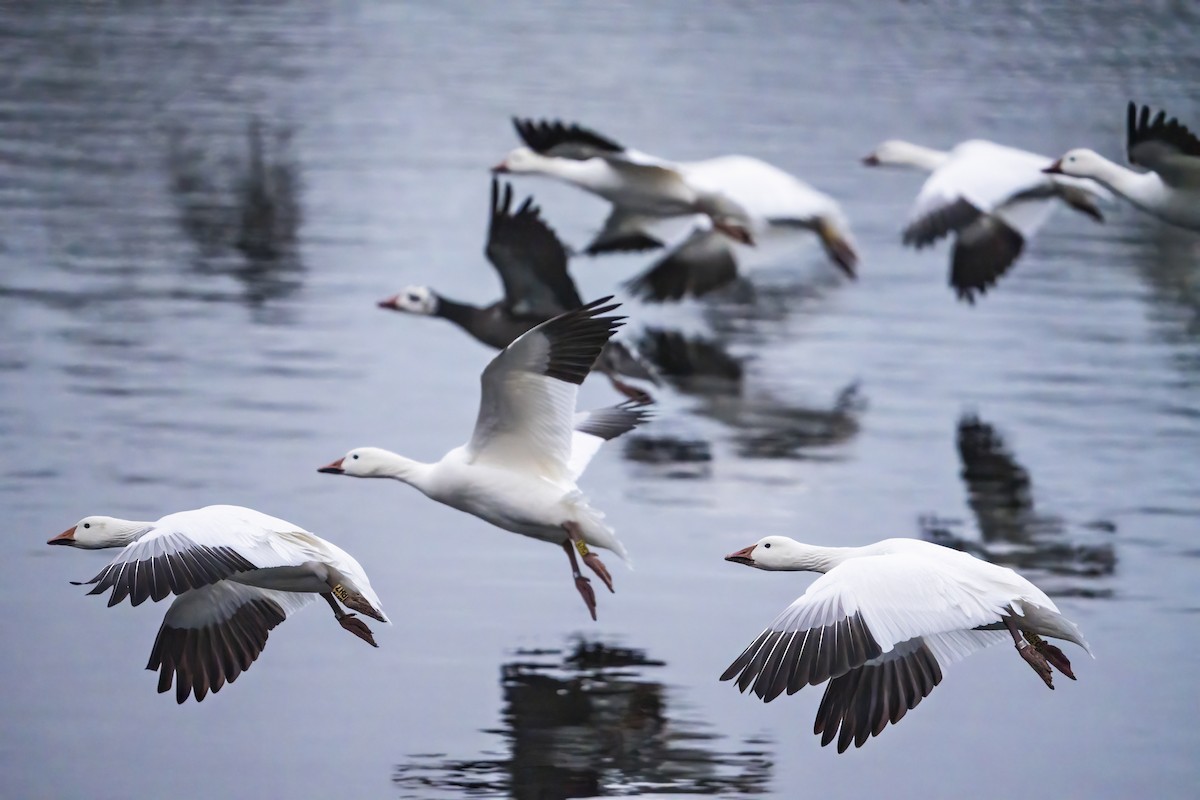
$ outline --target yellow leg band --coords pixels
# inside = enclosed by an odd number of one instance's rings
[[[349,592],[343,585],[339,583],[332,588],[332,592],[336,598],[344,602],[348,596]]]
[[[575,541],[575,545],[580,555],[586,557],[590,552],[585,541],[581,539]]]

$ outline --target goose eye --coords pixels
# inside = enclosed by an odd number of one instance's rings
[[[766,543],[762,546],[766,549],[770,549],[771,545],[770,543]]]
[[[359,459],[359,455],[358,454],[354,454],[353,456],[352,454],[352,460],[357,460]]]
[[[82,526],[86,529],[90,529],[90,523],[86,523]]]

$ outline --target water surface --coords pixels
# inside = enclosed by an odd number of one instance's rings
[[[995,292],[969,309],[945,285],[947,251],[906,252],[897,235],[920,177],[861,168],[857,160],[885,137],[944,147],[976,135],[1050,154],[1083,144],[1119,158],[1125,102],[1134,97],[1199,125],[1200,20],[1190,4],[1102,2],[1050,11],[1037,4],[450,3],[10,2],[0,16],[0,497],[9,533],[0,696],[0,793],[7,797],[255,797],[583,796],[663,792],[784,797],[947,796],[1191,797],[1200,778],[1195,689],[1200,426],[1200,240],[1115,205],[1103,227],[1063,211]],[[597,457],[584,484],[628,544],[637,570],[614,570],[618,594],[600,597],[600,623],[587,620],[560,552],[492,530],[401,487],[316,474],[352,446],[378,444],[431,460],[466,438],[487,351],[445,323],[386,315],[373,302],[410,283],[428,283],[449,297],[491,303],[500,291],[481,258],[490,166],[513,144],[510,114],[575,118],[640,149],[681,159],[744,151],[795,172],[841,200],[864,254],[859,282],[844,283],[812,248],[756,272],[752,288],[669,309],[630,306],[630,337],[709,372],[668,374],[655,424]],[[804,576],[759,573],[722,562],[721,555],[773,532],[836,546],[898,535],[930,537],[1019,568],[1052,593],[1088,634],[1098,659],[1076,654],[1078,681],[1049,692],[1003,647],[958,664],[920,709],[862,749],[839,757],[810,734],[818,690],[763,705],[715,679],[766,622],[808,584]],[[212,503],[245,503],[328,536],[362,560],[395,623],[369,651],[313,607],[277,630],[254,668],[204,703],[177,707],[142,669],[163,609],[107,607],[66,582],[96,574],[104,554],[47,549],[43,541],[89,513],[145,518]],[[524,179],[561,235],[579,245],[601,220],[603,205],[565,187]],[[286,214],[270,221],[270,242],[245,237],[251,130]],[[584,297],[604,294],[645,265],[645,257],[613,257],[574,264]],[[613,402],[604,382],[587,383],[587,405]],[[571,655],[622,652],[625,662],[592,664]]]

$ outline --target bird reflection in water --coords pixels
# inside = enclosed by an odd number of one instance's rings
[[[715,420],[731,431],[737,454],[743,458],[783,458],[807,460],[834,460],[841,456],[838,448],[856,435],[865,402],[857,380],[843,387],[828,404],[806,405],[784,401],[760,388],[748,387],[743,363],[731,355],[715,341],[674,331],[647,329],[638,344],[640,352],[655,365],[662,377],[680,393],[697,398],[701,402],[693,409],[697,414]],[[645,449],[644,437],[633,437],[626,446],[627,454],[637,448]],[[685,443],[691,450],[696,451],[695,444]]]
[[[244,285],[244,300],[253,306],[290,293],[300,286],[298,234],[302,219],[300,200],[302,188],[299,163],[292,153],[293,128],[284,125],[267,128],[258,118],[251,118],[232,149],[201,145],[178,127],[169,133],[167,165],[171,191],[182,231],[198,248],[194,267],[197,273],[231,275]]]
[[[1051,595],[1102,597],[1111,595],[1110,590],[1092,582],[1114,574],[1117,554],[1111,541],[1106,541],[1115,530],[1113,523],[1103,520],[1072,526],[1061,517],[1036,510],[1034,502],[1032,478],[1010,450],[998,430],[973,414],[964,414],[957,424],[957,445],[968,504],[973,513],[980,536],[978,542],[955,531],[963,526],[961,521],[927,515],[919,520],[923,538],[1023,571],[1040,570],[1058,579],[1044,582],[1043,588]]]
[[[673,716],[668,710],[668,691],[646,674],[665,665],[638,650],[579,639],[566,652],[558,650],[518,651],[515,660],[502,666],[503,727],[495,732],[507,740],[508,756],[477,760],[457,760],[434,756],[416,756],[396,769],[394,780],[404,797],[505,797],[545,799],[646,794],[762,795],[766,790],[772,765],[759,740],[747,741],[737,753],[715,750],[720,737],[704,731],[702,723]]]

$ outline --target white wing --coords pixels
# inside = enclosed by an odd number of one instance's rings
[[[167,611],[152,650],[146,669],[159,670],[158,692],[163,693],[170,689],[174,679],[177,703],[183,703],[193,692],[197,703],[210,691],[215,693],[248,669],[265,647],[269,632],[288,617],[315,599],[315,595],[266,590],[226,581],[221,581],[177,597]]]
[[[575,428],[572,435],[570,459],[568,465],[572,480],[577,481],[601,446],[606,442],[628,432],[649,418],[650,414],[644,405],[630,401],[618,405],[585,412],[580,412],[575,415]]]
[[[955,147],[946,163],[934,171],[924,183],[910,213],[910,220],[904,232],[904,242],[919,247],[931,244],[949,233],[961,230],[975,222],[983,214],[987,214],[1018,198],[1051,197],[1054,193],[1054,182],[1040,170],[1053,162],[1049,158],[984,141],[969,141]],[[1022,234],[1032,235],[1035,227]]]
[[[96,584],[89,594],[100,594],[112,587],[108,605],[113,606],[128,596],[135,607],[149,598],[158,601],[172,593],[179,594],[217,582],[237,573],[262,568],[298,565],[304,560],[288,550],[274,534],[283,531],[302,531],[297,526],[252,510],[235,506],[210,506],[204,508],[167,515],[157,521],[151,531],[121,550],[109,565],[86,584]]]
[[[1004,631],[980,631],[975,628],[1000,621],[1010,596],[973,581],[970,589],[950,576],[940,561],[918,555],[892,553],[849,560],[819,578],[760,635],[721,676],[722,681],[737,678],[740,691],[749,688],[764,701],[829,680],[814,730],[823,735],[822,744],[828,744],[839,732],[839,753],[853,742],[859,745],[913,708],[941,682],[943,666],[1006,638]]]
[[[465,449],[469,459],[515,469],[522,469],[553,479],[568,479],[577,387],[584,380],[605,343],[621,323],[622,317],[599,316],[618,307],[607,297],[556,317],[524,333],[492,360],[482,374],[480,408],[473,434]]]
[[[809,220],[835,212],[838,206],[832,199],[790,174],[756,158],[739,155],[729,155],[683,164],[678,167],[687,181],[700,189],[721,193],[741,206],[752,216],[763,220],[782,219],[799,221]]]
[[[723,675],[726,680],[740,673],[739,684],[744,690],[756,677],[755,692],[777,697],[775,678],[786,676],[783,686],[793,692],[805,685],[815,685],[886,655],[899,645],[919,638],[965,631],[1000,621],[1011,596],[1005,593],[976,587],[971,590],[950,577],[950,571],[935,560],[916,555],[894,553],[852,559],[838,566],[815,581],[802,596],[777,617]]]

